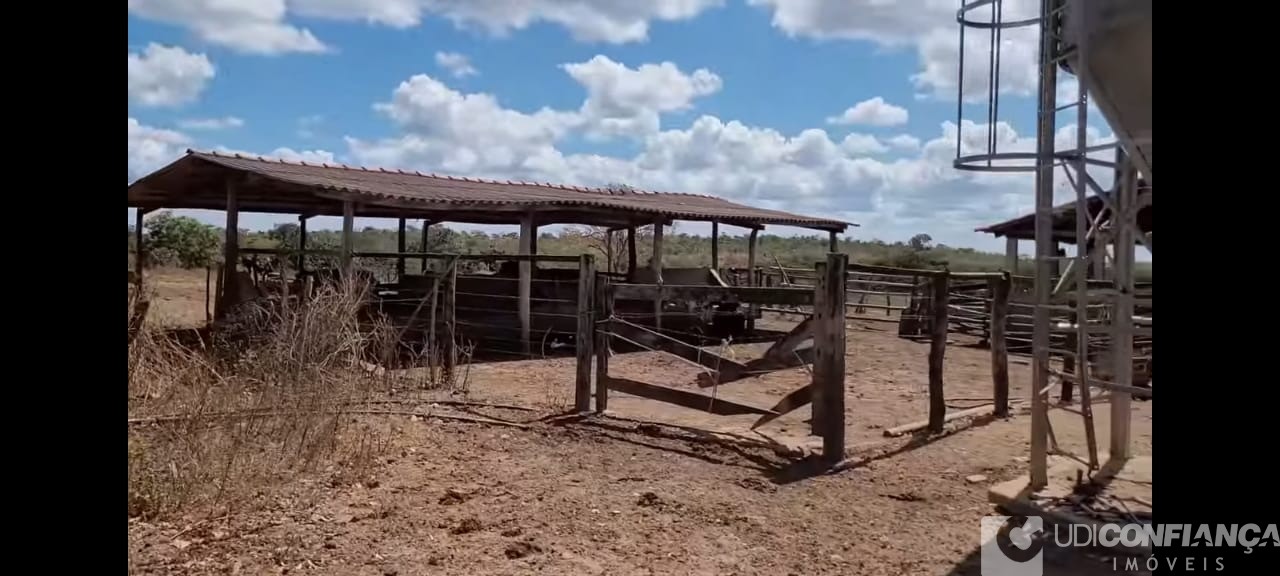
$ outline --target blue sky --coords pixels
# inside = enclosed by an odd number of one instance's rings
[[[234,0],[131,0],[129,18],[130,182],[194,148],[482,177],[517,178],[588,185],[622,182],[649,189],[713,194],[746,203],[859,222],[852,237],[903,240],[922,231],[947,244],[999,250],[1003,244],[971,231],[975,226],[1008,218],[1030,209],[1033,200],[1030,175],[976,175],[954,171],[958,37],[952,0],[656,0],[629,4],[604,0]],[[1027,149],[1033,142],[1034,36],[1010,34],[1005,41],[999,134],[1004,149]],[[985,44],[969,45],[966,120],[985,125]],[[261,228],[287,217],[242,216],[242,225]],[[1111,131],[1094,117],[1090,139],[1107,140]],[[968,126],[966,147],[985,138],[985,126]],[[220,213],[198,215],[221,224]]]

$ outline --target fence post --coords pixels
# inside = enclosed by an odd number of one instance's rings
[[[825,388],[822,383],[825,377],[824,369],[829,353],[825,337],[829,320],[829,307],[826,301],[828,291],[826,286],[828,277],[826,262],[817,262],[815,266],[813,316],[814,362],[811,374],[812,389],[810,429],[811,435],[822,436],[825,429]]]
[[[594,324],[595,336],[596,374],[595,407],[596,412],[602,413],[606,412],[608,401],[608,376],[610,352],[608,326],[601,323],[611,318],[613,311],[613,297],[608,276],[601,276],[596,283],[596,305],[597,311]]]
[[[845,319],[847,255],[833,253],[827,255],[827,261],[817,267],[814,310],[815,314],[814,332],[813,401],[813,428],[823,437],[823,458],[834,462],[843,458],[845,442],[845,361],[846,344]]]
[[[996,417],[1007,418],[1009,414],[1009,389],[1008,354],[1006,330],[1011,279],[1007,272],[998,279],[989,280],[990,291],[992,296],[989,333],[992,358],[992,368],[994,391],[994,413]]]
[[[456,310],[456,281],[458,257],[452,256],[448,261],[442,273],[445,274],[442,284],[443,295],[442,304],[442,312],[445,325],[445,339],[443,348],[444,372],[444,382],[452,382],[457,359],[456,348],[455,314]]]
[[[944,275],[932,278],[932,310],[931,337],[928,378],[929,384],[929,423],[928,428],[931,433],[938,433],[943,430],[946,410],[943,379],[944,373],[943,366],[948,332],[949,276]]]
[[[577,304],[578,323],[575,339],[576,359],[575,411],[586,412],[590,407],[591,385],[591,366],[593,351],[594,328],[592,298],[594,294],[595,267],[593,257],[589,254],[581,254],[579,260],[579,270]]]

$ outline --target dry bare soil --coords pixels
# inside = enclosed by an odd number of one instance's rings
[[[398,416],[361,416],[387,439],[378,465],[363,483],[337,483],[327,469],[301,476],[255,503],[216,517],[194,516],[159,522],[129,521],[129,572],[137,574],[357,574],[362,575],[497,574],[979,574],[978,550],[980,517],[995,512],[985,496],[989,485],[1025,473],[1029,417],[1016,407],[1013,418],[968,427],[932,440],[884,438],[883,429],[927,416],[927,345],[897,339],[891,324],[859,323],[849,325],[846,411],[849,455],[860,463],[839,474],[823,474],[805,460],[781,454],[764,444],[808,445],[807,407],[763,427],[759,436],[748,433],[751,417],[719,417],[614,393],[607,418],[536,421],[563,410],[572,397],[572,359],[495,363],[470,367],[467,400],[517,404],[536,409],[527,413],[485,408],[487,415],[533,422],[523,429]],[[958,410],[990,399],[990,358],[987,351],[958,344],[946,350],[946,387],[949,403]],[[617,373],[650,382],[693,389],[694,368],[660,354],[617,355],[611,365]],[[716,395],[766,407],[809,379],[802,368],[724,385]],[[1114,574],[1111,559],[1050,549],[1046,574]],[[1059,444],[1084,454],[1084,430],[1079,415],[1056,409],[1051,414]],[[1135,453],[1150,454],[1151,402],[1133,403]],[[755,440],[733,444],[709,443],[678,427],[636,423],[634,419],[737,433]],[[1011,366],[1014,399],[1029,397],[1029,368],[1016,357]],[[183,306],[182,294],[203,296],[203,272],[186,285],[156,307]],[[1099,403],[1097,431],[1105,446],[1108,406]],[[196,299],[196,312],[170,311],[159,317],[189,319],[203,315]],[[760,352],[749,345],[732,349],[744,358]]]

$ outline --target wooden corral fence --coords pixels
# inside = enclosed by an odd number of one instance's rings
[[[966,334],[978,338],[978,345],[989,346],[992,340],[993,287],[989,280],[973,279],[974,274],[952,273],[948,301],[948,331],[953,334]],[[1034,278],[1025,276],[1010,276],[1008,307],[1003,334],[1009,354],[1030,356],[1033,333],[1033,296]],[[1151,283],[1139,283],[1135,290],[1134,385],[1144,386],[1151,380]],[[1050,334],[1051,356],[1061,359],[1064,374],[1075,374],[1077,340],[1075,330],[1076,315],[1072,301],[1050,310],[1050,318],[1054,329]],[[913,299],[900,325],[900,336],[909,337],[929,334],[933,320],[932,299],[922,296]],[[1094,369],[1100,367],[1109,371],[1110,362],[1100,360],[1110,353],[1110,334],[1101,333],[1090,337],[1089,356]],[[1088,303],[1090,320],[1101,325],[1107,323],[1110,307],[1106,303]],[[1061,400],[1069,402],[1073,398],[1073,386],[1069,378],[1062,383]],[[1110,282],[1098,281],[1101,287],[1109,286]]]
[[[850,269],[845,281],[846,301],[845,318],[874,321],[898,322],[900,315],[905,313],[910,303],[924,287],[918,276],[867,272]],[[786,287],[813,287],[816,282],[815,271],[796,267],[785,267],[776,262],[775,265],[756,269],[756,285]],[[734,284],[741,285],[745,282],[747,270],[734,268],[729,270],[729,276]],[[793,313],[798,310],[776,307],[761,308],[767,312]]]
[[[855,263],[848,263],[844,280],[846,297],[844,318],[848,319],[896,322],[901,337],[927,339],[930,343],[928,360],[930,405],[928,419],[885,430],[887,435],[895,436],[926,429],[932,432],[941,432],[948,421],[989,412],[1000,418],[1009,414],[1008,338],[1003,336],[1009,314],[1010,277],[1003,273],[954,273],[944,270],[913,269]],[[993,401],[991,405],[947,414],[946,409],[943,365],[950,327],[960,325],[970,330],[978,330],[978,322],[987,322],[983,332],[996,335],[1001,344],[992,348]],[[981,285],[986,294],[995,294],[994,302],[981,320],[964,316],[953,319],[952,312],[957,307],[951,303],[952,283],[968,285]],[[813,273],[800,269],[776,266],[763,270],[765,284],[776,282],[786,286],[803,286],[812,281]],[[764,307],[764,310],[783,313],[797,313],[797,307]],[[866,310],[884,310],[885,316],[866,314]],[[961,307],[971,307],[966,301]]]
[[[816,264],[814,287],[721,286],[615,283],[603,279],[597,286],[599,305],[596,311],[596,369],[595,410],[607,410],[609,389],[719,415],[758,414],[757,427],[808,404],[812,405],[812,432],[823,438],[823,457],[833,461],[843,458],[845,435],[844,409],[845,337],[844,326],[846,255],[830,254],[826,262]],[[615,303],[622,300],[658,302],[675,301],[719,305],[810,307],[814,313],[775,342],[761,358],[744,363],[720,356],[701,347],[702,342],[688,342],[632,322],[618,315]],[[785,395],[773,408],[751,406],[687,390],[620,377],[609,373],[610,348],[618,344],[670,353],[702,369],[697,379],[698,387],[713,388],[778,370],[812,363],[812,383]],[[577,404],[580,410],[586,405],[585,390],[579,386]],[[812,346],[801,346],[811,340]]]

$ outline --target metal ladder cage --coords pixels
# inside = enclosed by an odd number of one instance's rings
[[[1150,238],[1137,230],[1137,172],[1116,141],[1095,145],[1088,144],[1088,34],[1068,39],[1065,24],[1067,13],[1087,0],[1041,0],[1037,16],[1008,19],[1004,0],[961,0],[956,20],[960,25],[959,79],[957,89],[957,137],[954,169],[983,172],[1027,172],[1036,174],[1036,258],[1034,300],[1032,428],[1030,474],[1033,489],[1047,485],[1047,453],[1059,451],[1048,420],[1048,394],[1065,379],[1077,384],[1086,431],[1090,468],[1100,467],[1091,402],[1091,387],[1112,391],[1110,456],[1115,460],[1129,457],[1130,400],[1132,379],[1134,288],[1133,273],[1135,241],[1150,249]],[[1037,25],[1039,33],[1039,83],[1037,113],[1037,144],[1035,152],[1000,151],[997,132],[1000,110],[1000,69],[1003,32]],[[966,42],[969,28],[988,35],[985,150],[965,155],[963,134]],[[1072,257],[1057,256],[1054,235],[1054,173],[1060,165],[1074,193],[1076,254]],[[1074,145],[1061,151],[1054,148],[1058,113],[1075,109]],[[1057,76],[1059,68],[1078,78],[1074,101],[1057,105]],[[1050,351],[1051,333],[1075,333],[1074,350]],[[1049,367],[1054,353],[1075,358],[1075,374],[1064,374]],[[1090,165],[1111,168],[1116,173],[1112,185],[1104,188],[1089,173]],[[1070,309],[1076,315],[1069,326],[1053,326],[1050,316],[1052,309]],[[1090,367],[1108,363],[1110,382],[1090,377]],[[1097,214],[1089,214],[1089,192],[1100,197],[1104,206]],[[1066,265],[1056,283],[1053,279],[1054,263],[1065,259]],[[1104,313],[1090,317],[1091,303],[1105,303]],[[1096,153],[1114,150],[1115,161],[1097,158]],[[1101,346],[1110,351],[1094,363],[1090,361]],[[1072,17],[1087,17],[1086,9]],[[1088,30],[1082,23],[1076,30]]]

